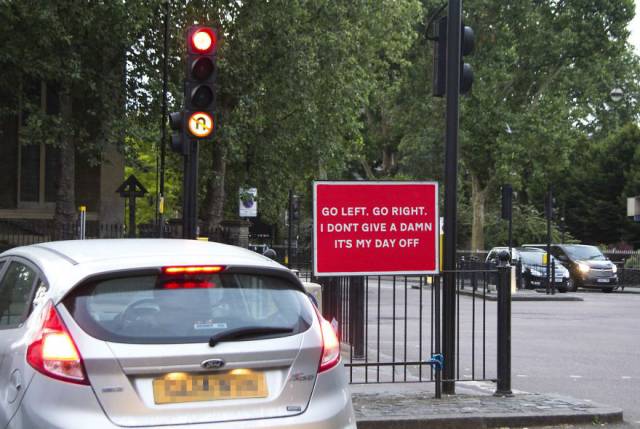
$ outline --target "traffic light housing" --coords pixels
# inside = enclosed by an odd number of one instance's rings
[[[446,67],[447,45],[447,16],[438,19],[436,31],[437,36],[434,43],[433,60],[432,95],[438,97],[443,97],[446,92]],[[464,56],[469,55],[473,52],[475,43],[475,37],[472,28],[463,24],[461,28],[460,41],[461,46],[460,55],[460,94],[467,94],[471,89],[474,78],[472,67],[468,64],[464,62]]]
[[[292,195],[291,206],[291,216],[293,221],[299,221],[300,219],[300,197],[296,195]]]
[[[172,151],[186,155],[187,147],[186,143],[188,140],[184,133],[184,111],[174,112],[169,114],[169,123],[172,130],[172,134],[170,144]]]
[[[214,119],[215,109],[215,94],[217,39],[216,31],[211,27],[199,25],[193,25],[188,28],[186,42],[186,64],[184,84],[184,109],[180,112],[174,112],[169,115],[170,126],[173,131],[171,142],[171,150],[186,155],[188,151],[188,143],[194,139],[205,139],[211,137],[215,129]]]
[[[447,38],[447,16],[440,18],[437,23],[436,32],[437,36],[434,43],[433,60],[432,92],[435,97],[444,97],[446,90],[446,50],[447,46],[446,42]]]
[[[473,69],[469,64],[464,62],[464,57],[473,53],[475,45],[475,36],[472,28],[463,24],[461,30],[461,51],[460,68],[461,66],[460,75],[460,94],[466,94],[471,90],[474,79]]]
[[[187,34],[187,54],[185,88],[185,110],[192,112],[201,112],[209,114],[212,118],[215,108],[215,89],[217,37],[214,28],[198,25],[194,25],[189,28]],[[198,138],[203,136],[195,135],[194,137]]]

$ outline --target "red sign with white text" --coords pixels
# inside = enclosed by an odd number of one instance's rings
[[[402,274],[434,274],[438,272],[439,241],[438,184],[434,182],[314,182],[314,272],[315,276]]]

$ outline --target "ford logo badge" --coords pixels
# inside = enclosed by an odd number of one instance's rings
[[[225,365],[225,361],[221,359],[209,359],[202,362],[201,365],[204,369],[217,369],[221,368]]]

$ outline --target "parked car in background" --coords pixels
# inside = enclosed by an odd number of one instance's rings
[[[153,239],[56,241],[16,248],[0,254],[0,427],[10,429],[115,429],[124,427],[221,429],[226,428],[327,428],[356,428],[349,389],[340,355],[340,343],[330,323],[322,318],[305,293],[303,285],[291,271],[272,260],[245,249],[211,242]]]
[[[569,270],[573,283],[573,288],[596,288],[600,289],[604,292],[611,292],[618,287],[617,266],[607,258],[603,254],[596,246],[576,244],[551,244],[551,253],[557,259]],[[546,245],[542,244],[527,244],[522,247],[546,249]]]
[[[522,276],[523,287],[526,289],[532,289],[542,287],[546,287],[547,271],[547,266],[544,256],[546,252],[539,248],[527,247],[515,247],[511,249],[512,256],[511,264],[517,266],[521,271],[517,274]],[[575,289],[569,272],[557,259],[552,256],[550,263],[553,286],[561,292],[571,291]],[[497,263],[497,256],[502,251],[508,251],[508,247],[496,247],[491,249],[487,256],[486,262]]]

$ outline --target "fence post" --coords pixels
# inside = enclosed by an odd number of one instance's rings
[[[365,317],[364,276],[349,277],[349,305],[350,307],[349,312],[350,342],[353,347],[353,354],[354,358],[364,358],[365,354]]]
[[[498,275],[498,283],[497,287],[498,291],[497,326],[497,389],[494,396],[512,396],[511,385],[511,298],[510,275],[510,267],[508,263],[508,252],[501,252],[499,256]]]
[[[441,354],[441,288],[440,290],[441,282],[441,276],[435,276],[433,279],[433,286],[432,290],[433,296],[434,326],[434,354]],[[442,368],[436,367],[435,372],[435,399],[441,399],[442,389]],[[446,361],[442,363],[446,366]]]

